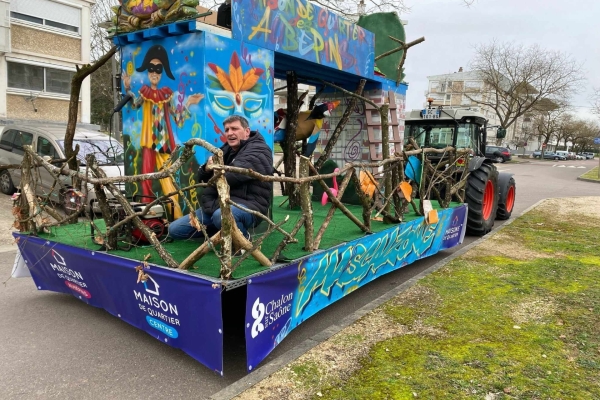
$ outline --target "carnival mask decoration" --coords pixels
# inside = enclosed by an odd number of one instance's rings
[[[212,84],[207,89],[208,99],[214,112],[218,115],[225,118],[234,114],[243,115],[249,119],[255,118],[261,115],[267,103],[268,95],[260,93],[262,84],[258,80],[265,70],[258,68],[252,67],[244,73],[243,72],[237,52],[234,51],[231,58],[228,73],[216,64],[208,62],[208,66],[215,76],[208,74],[208,77]]]

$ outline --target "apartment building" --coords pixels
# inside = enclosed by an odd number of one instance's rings
[[[76,64],[90,63],[90,10],[95,0],[0,0],[0,126],[16,122],[50,121],[57,122],[67,122],[71,79],[76,69]],[[90,83],[88,77],[83,84],[80,95],[79,122],[90,123]]]
[[[495,94],[485,84],[479,75],[476,71],[463,71],[462,66],[458,72],[447,74],[428,76],[428,89],[425,94],[427,98],[433,99],[432,106],[438,106],[440,105],[448,107],[470,107],[477,108],[488,120],[488,126],[495,127],[488,130],[488,144],[497,144],[496,136],[497,128],[500,124],[500,120],[495,111],[491,107],[478,103],[487,101]],[[508,128],[505,138],[500,140],[500,145],[508,146],[514,150],[517,146],[522,147],[527,142],[528,138],[526,134],[527,130],[527,122],[525,118],[521,118]]]

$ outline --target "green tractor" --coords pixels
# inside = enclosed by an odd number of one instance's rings
[[[509,219],[512,213],[515,201],[516,187],[514,179],[511,174],[498,171],[490,159],[485,158],[487,118],[474,108],[454,108],[434,107],[430,105],[427,109],[407,111],[405,122],[405,140],[412,138],[420,148],[433,148],[442,149],[451,146],[457,150],[472,149],[465,163],[450,166],[446,163],[445,168],[454,168],[451,185],[454,185],[466,176],[466,183],[458,194],[452,196],[454,201],[465,201],[468,206],[467,232],[480,237],[491,231],[495,219],[504,220]],[[426,157],[432,164],[439,165],[449,160],[445,153],[428,153]],[[439,187],[439,191],[444,191],[444,187]]]

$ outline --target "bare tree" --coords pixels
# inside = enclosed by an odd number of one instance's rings
[[[112,64],[113,60],[109,60],[94,72],[90,77],[91,95],[94,100],[91,107],[91,122],[100,125],[102,130],[108,130],[111,116],[114,105],[113,72]],[[92,6],[90,18],[91,22],[91,58],[93,62],[99,59],[113,47],[111,40],[108,36],[105,24],[109,22],[113,16],[113,12],[110,8],[119,4],[118,0],[99,0]],[[117,52],[114,56],[117,64],[119,60],[119,55]]]
[[[547,101],[562,103],[578,90],[584,79],[580,64],[571,57],[561,52],[544,49],[537,45],[527,46],[511,43],[502,43],[494,42],[477,46],[475,57],[471,63],[471,68],[479,74],[484,83],[481,98],[465,93],[472,101],[491,108],[499,118],[502,127],[507,128],[514,124],[518,119],[526,114],[535,112],[540,102]]]
[[[600,115],[600,87],[594,89],[594,92],[592,96],[592,110],[595,114]]]
[[[99,59],[102,55],[107,53],[112,48],[112,44],[107,34],[107,30],[101,26],[105,23],[111,21],[114,14],[110,7],[119,5],[119,0],[97,0],[95,4],[92,7],[90,17],[91,27],[91,35],[90,39],[91,43],[91,57],[94,61]]]
[[[566,118],[561,129],[565,138],[573,144],[573,151],[578,152],[584,151],[593,147],[593,141],[596,136],[598,131],[600,130],[597,123],[593,121],[578,119],[573,116],[573,117],[568,120]]]
[[[558,139],[558,135],[562,127],[565,126],[565,118],[571,118],[566,116],[567,108],[564,104],[557,104],[556,108],[547,106],[545,110],[540,109],[536,110],[533,117],[532,130],[533,135],[537,135],[543,143],[543,147],[547,147],[547,144],[554,139]]]

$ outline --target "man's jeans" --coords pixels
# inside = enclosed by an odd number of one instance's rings
[[[175,240],[198,238],[204,238],[203,231],[197,231],[196,228],[192,227],[189,220],[189,214],[188,214],[170,223],[169,228],[169,236]],[[255,216],[232,205],[231,211],[238,227],[245,237],[249,238],[248,229],[254,226]],[[217,231],[221,229],[221,210],[217,209],[212,215],[203,212],[201,208],[195,211],[199,222],[206,226],[207,230]]]

